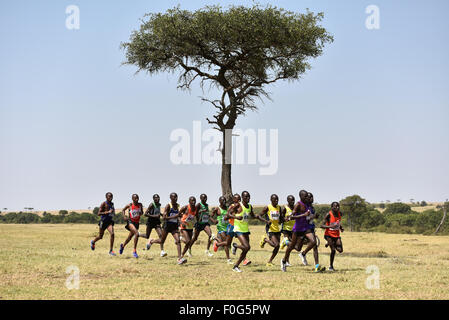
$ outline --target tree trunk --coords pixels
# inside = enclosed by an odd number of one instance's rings
[[[442,226],[445,220],[447,213],[447,208],[448,207],[444,206],[443,216],[441,221],[436,230],[434,234],[437,234]]]
[[[223,133],[223,138],[222,161],[222,172],[221,177],[222,195],[226,198],[226,202],[229,206],[232,202],[232,194],[233,196],[232,189],[231,172],[232,148],[232,129],[230,130],[225,130],[221,133]]]
[[[349,211],[348,216],[348,221],[350,228],[351,233],[353,230],[353,226],[351,217],[351,213]]]

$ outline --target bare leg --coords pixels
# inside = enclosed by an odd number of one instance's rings
[[[181,256],[184,257],[184,256],[190,248],[192,243],[192,235],[193,231],[183,230],[181,230],[183,238],[184,240],[185,238],[185,245]]]
[[[272,263],[273,260],[276,256],[279,250],[280,246],[280,235],[278,234],[274,235],[273,234],[270,240],[274,245],[272,245],[274,248],[271,256],[268,262],[268,263]],[[271,246],[271,243],[270,244]]]
[[[244,260],[247,254],[250,249],[249,235],[247,234],[243,235],[237,236],[241,244],[236,246],[242,250],[242,252],[238,260],[234,266],[234,267],[238,267],[240,263]]]
[[[316,242],[315,237],[313,233],[309,233],[305,235],[309,241],[308,245],[304,251],[301,253],[305,256],[307,253],[309,251],[315,247],[316,246]]]
[[[127,238],[123,244],[123,247],[125,247],[129,242],[133,236],[134,235],[132,231],[129,231],[128,237]]]
[[[113,248],[115,237],[114,229],[112,225],[110,225],[107,229],[110,234],[110,251],[113,251]]]
[[[95,244],[97,241],[102,239],[104,235],[104,229],[103,231],[100,227],[99,229],[99,235],[93,239],[95,240],[91,241]]]
[[[178,255],[178,259],[181,259],[182,258],[181,253],[181,246],[179,236],[179,232],[175,231],[174,232],[173,230],[172,235],[175,241],[175,243],[177,247]]]
[[[293,233],[291,242],[289,244],[286,250],[283,260],[284,262],[289,261],[289,257],[291,252],[295,247],[297,242],[299,239],[299,237],[295,234],[297,233]]]
[[[157,233],[159,238],[162,238],[162,233],[163,235],[162,229],[160,225],[157,225],[155,229]],[[164,242],[166,241],[160,243],[160,248],[162,252],[164,249]]]

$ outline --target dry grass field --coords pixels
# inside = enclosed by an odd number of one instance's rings
[[[89,243],[97,231],[96,225],[45,224],[25,225],[13,225],[1,224],[0,229],[0,239],[2,246],[0,253],[0,299],[230,299],[296,299],[449,299],[449,237],[374,233],[343,232],[344,253],[336,256],[335,265],[337,272],[312,273],[312,266],[303,266],[295,252],[291,257],[292,265],[285,274],[280,269],[279,262],[284,250],[276,257],[274,267],[264,266],[271,252],[271,247],[260,248],[258,243],[263,230],[262,226],[251,226],[251,250],[248,255],[252,262],[250,266],[242,266],[243,273],[234,273],[226,262],[223,250],[210,257],[205,256],[206,235],[202,234],[193,249],[193,255],[184,266],[177,266],[173,239],[169,236],[166,244],[167,258],[159,257],[159,247],[155,244],[150,251],[143,251],[144,243],[141,238],[138,247],[139,259],[133,258],[131,246],[127,247],[122,255],[113,258],[108,255],[109,236],[98,242],[95,251],[91,251]],[[367,269],[371,265],[376,265],[380,273],[380,289],[370,289],[366,288]],[[65,270],[70,266],[76,266],[80,273],[79,289],[69,290],[65,285],[68,275]],[[123,225],[116,225],[116,251],[127,235]],[[322,264],[329,266],[329,251],[322,242],[319,251]],[[319,229],[318,235],[323,240],[323,232]],[[310,252],[307,260],[314,262]]]

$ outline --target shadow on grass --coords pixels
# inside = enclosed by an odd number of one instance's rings
[[[382,250],[378,250],[380,251],[366,252],[345,252],[341,254],[342,257],[346,257],[365,258],[390,258],[391,256],[386,252]],[[324,253],[319,255],[325,255],[329,256],[331,254],[329,253]],[[340,255],[339,253],[337,256]]]

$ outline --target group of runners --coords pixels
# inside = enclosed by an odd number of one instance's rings
[[[137,246],[139,238],[147,239],[145,250],[149,250],[155,244],[159,244],[161,257],[167,256],[164,247],[167,236],[171,233],[177,248],[177,263],[181,265],[187,262],[185,256],[192,257],[192,247],[203,230],[207,234],[208,240],[205,253],[209,256],[214,256],[210,251],[211,244],[216,253],[222,246],[225,252],[227,263],[233,265],[232,271],[241,272],[240,264],[248,265],[252,262],[246,257],[250,249],[250,234],[248,222],[250,218],[259,220],[266,224],[265,232],[262,236],[259,244],[262,249],[268,243],[273,249],[271,255],[266,263],[269,267],[273,266],[273,261],[280,249],[286,248],[285,254],[281,260],[281,269],[286,273],[287,267],[291,266],[289,258],[292,251],[296,250],[304,265],[308,265],[306,254],[312,249],[315,263],[314,271],[319,273],[327,269],[320,265],[318,252],[319,240],[315,233],[315,221],[318,217],[313,204],[313,194],[302,189],[299,193],[300,201],[295,203],[295,198],[292,194],[287,197],[287,204],[281,207],[279,203],[279,197],[274,193],[270,198],[270,204],[264,207],[260,213],[256,215],[250,202],[250,194],[246,191],[233,195],[232,203],[229,207],[224,196],[220,197],[218,206],[210,210],[206,194],[200,194],[200,202],[193,196],[189,197],[188,204],[181,207],[178,203],[178,197],[176,193],[170,193],[170,201],[162,211],[159,194],[153,195],[153,201],[144,212],[143,206],[137,194],[132,194],[132,201],[121,210],[126,223],[125,228],[130,232],[124,242],[120,244],[119,254],[123,253],[126,246],[133,239],[133,256],[138,259]],[[344,230],[341,225],[341,215],[339,203],[334,201],[320,226],[325,230],[324,237],[327,242],[325,246],[331,249],[329,271],[335,271],[333,264],[336,252],[343,252],[343,248],[340,233]],[[100,217],[99,226],[99,235],[90,242],[91,249],[95,251],[95,243],[102,238],[106,229],[110,234],[110,256],[117,256],[113,250],[114,242],[114,219],[115,211],[112,193],[107,192],[105,201],[101,204],[98,213]],[[140,219],[142,215],[147,217],[145,233],[139,232]],[[240,248],[241,252],[235,264],[230,257],[230,251],[234,256]],[[212,233],[211,224],[215,224],[217,229],[217,236]],[[153,229],[157,232],[157,238],[149,238]],[[239,243],[233,242],[234,238],[238,239]],[[183,249],[180,243],[184,243]]]

